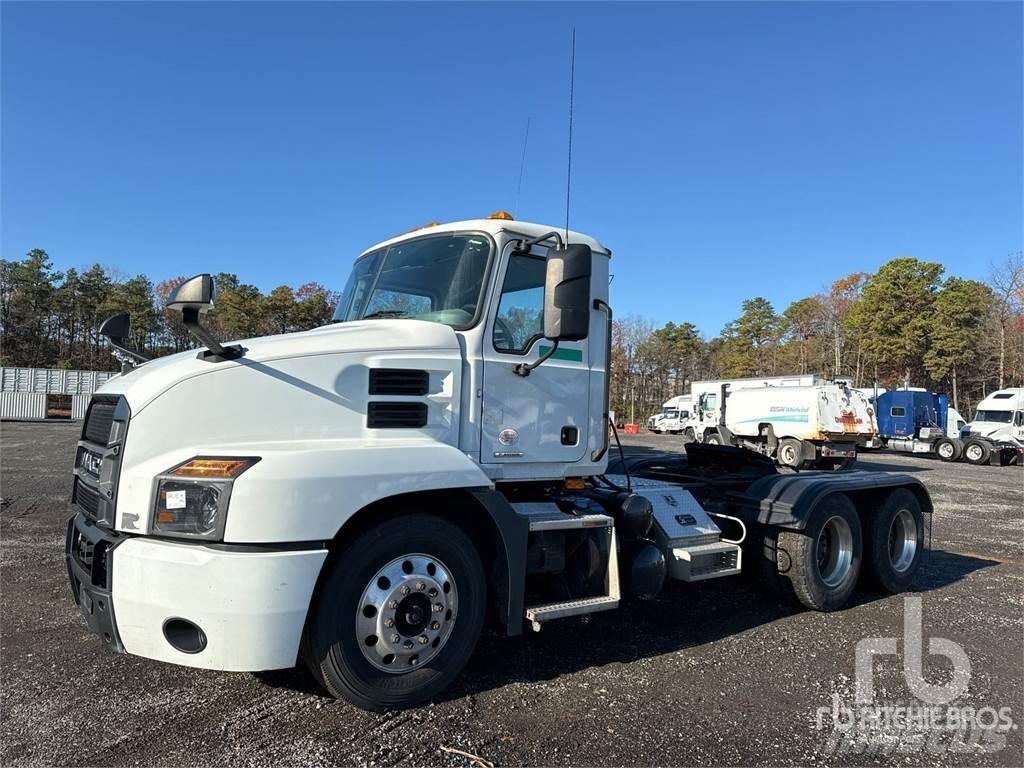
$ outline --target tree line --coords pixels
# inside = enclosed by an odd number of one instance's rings
[[[118,367],[106,340],[97,331],[102,320],[116,312],[129,312],[131,319],[131,347],[151,357],[179,352],[196,345],[177,313],[166,309],[167,299],[172,290],[187,278],[181,275],[155,283],[145,274],[127,278],[96,263],[86,270],[55,271],[46,251],[34,248],[20,261],[0,260],[0,362],[6,366],[47,367],[114,370]],[[294,288],[282,284],[265,295],[254,285],[241,282],[236,274],[220,273],[214,276],[217,293],[215,306],[203,319],[221,339],[234,339],[309,329],[330,322],[339,295],[312,281]]]
[[[768,298],[754,297],[741,302],[741,314],[708,340],[692,322],[670,322],[658,329],[646,318],[634,315],[614,321],[611,390],[612,406],[620,421],[645,418],[671,396],[688,393],[690,382],[699,380],[812,373],[853,376],[856,386],[922,386],[949,392],[954,405],[967,411],[990,390],[1024,383],[1024,256],[1018,251],[993,267],[986,283],[945,275],[942,265],[913,258],[893,258],[874,273],[855,273],[835,281],[826,291],[794,301],[779,314]],[[185,277],[171,277],[155,283],[146,275],[126,276],[97,264],[85,270],[55,271],[47,252],[36,248],[20,260],[0,260],[0,363],[10,366],[117,369],[108,344],[97,332],[103,318],[124,310],[132,316],[131,345],[151,357],[181,351],[196,345],[176,313],[166,310],[167,296]],[[218,337],[226,340],[309,329],[330,322],[339,295],[312,281],[297,287],[279,286],[267,293],[229,273],[216,274],[217,302],[205,319]]]
[[[914,385],[948,393],[953,406],[965,414],[991,390],[1024,384],[1024,256],[1018,251],[993,267],[986,283],[945,275],[943,265],[914,258],[895,258],[873,273],[854,273],[833,282],[826,291],[794,301],[779,314],[767,297],[755,297],[741,302],[741,316],[726,324],[718,336],[706,340],[694,324],[670,322],[660,329],[636,314],[614,321],[611,403],[618,421],[643,420],[671,396],[688,393],[691,381],[798,374],[851,375],[857,387]]]

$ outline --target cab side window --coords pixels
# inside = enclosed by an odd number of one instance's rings
[[[492,337],[494,348],[501,352],[524,353],[534,340],[543,336],[543,315],[546,260],[539,255],[514,254],[510,259],[504,280]]]

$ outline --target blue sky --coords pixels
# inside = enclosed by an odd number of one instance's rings
[[[738,313],[741,299],[764,294],[779,309],[853,271],[874,269],[894,256],[911,255],[944,263],[949,273],[983,279],[991,263],[1022,247],[1022,5],[1018,3],[824,3],[538,4],[3,3],[0,7],[2,30],[2,257],[19,258],[33,246],[47,249],[58,269],[99,262],[130,274],[143,272],[154,278],[228,270],[264,289],[315,280],[340,289],[355,255],[374,242],[427,221],[471,218],[515,207],[526,119],[532,123],[517,216],[552,223],[563,222],[569,29],[578,29],[572,224],[613,248],[615,313],[695,323],[711,336]]]

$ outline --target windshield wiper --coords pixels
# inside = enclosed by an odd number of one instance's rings
[[[393,318],[405,316],[409,313],[405,310],[395,309],[384,309],[376,311],[364,316],[362,319],[385,318]]]

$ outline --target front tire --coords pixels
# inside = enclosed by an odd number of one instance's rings
[[[890,493],[867,525],[866,558],[865,576],[870,583],[893,594],[905,591],[910,587],[919,565],[924,546],[924,531],[923,514],[917,497],[908,489],[898,488]]]
[[[486,596],[486,579],[476,547],[463,530],[442,518],[418,513],[387,521],[359,535],[334,563],[311,615],[303,650],[308,667],[329,693],[364,709],[380,711],[418,706],[436,696],[458,676],[473,652],[483,624]]]
[[[831,611],[844,607],[855,587],[860,571],[863,549],[860,521],[855,507],[846,494],[830,494],[819,503],[812,513],[803,531],[778,530],[775,556],[775,567],[779,577],[779,585],[790,600],[812,610]]]
[[[963,444],[959,440],[951,438],[942,438],[936,442],[934,449],[936,454],[941,461],[948,462],[954,462],[960,459],[963,453]]]

